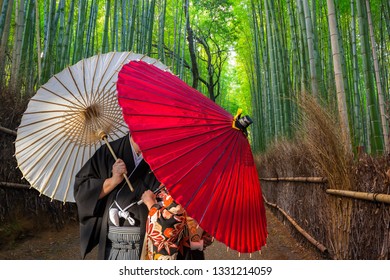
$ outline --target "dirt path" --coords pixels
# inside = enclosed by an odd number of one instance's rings
[[[269,236],[267,242],[267,247],[263,248],[262,253],[255,253],[250,256],[249,254],[242,254],[239,256],[237,252],[229,250],[221,243],[215,241],[206,251],[206,259],[213,260],[223,259],[230,260],[238,259],[243,260],[250,259],[254,260],[258,259],[271,260],[311,260],[319,258],[318,254],[311,249],[305,248],[296,241],[289,233],[285,226],[267,209],[267,217]],[[68,226],[60,231],[49,231],[43,232],[22,241],[12,249],[0,251],[0,259],[4,259],[19,260],[17,259],[31,260],[35,259],[40,260],[75,260],[80,259],[79,250],[79,229],[78,224],[73,224]],[[96,253],[94,250],[86,259],[96,259]]]

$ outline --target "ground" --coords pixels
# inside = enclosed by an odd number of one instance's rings
[[[6,250],[0,251],[0,259],[22,260],[75,260],[80,259],[79,250],[79,229],[78,224],[74,223],[67,226],[60,230],[50,230],[34,234],[34,235],[19,241],[15,246]],[[255,260],[259,259],[270,260],[311,260],[320,258],[313,248],[305,247],[298,243],[289,233],[285,225],[278,220],[268,209],[267,211],[267,219],[269,235],[267,242],[267,246],[263,248],[261,253],[247,254],[243,254],[239,255],[237,252],[227,249],[223,244],[216,241],[205,251],[207,260],[217,260],[224,259],[231,260],[238,259],[243,260],[250,259]],[[96,259],[96,252],[93,251],[86,259]]]

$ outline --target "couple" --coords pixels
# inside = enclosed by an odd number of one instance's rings
[[[200,229],[196,221],[187,216],[183,208],[175,202],[163,186],[157,180],[147,163],[143,160],[142,153],[130,134],[112,142],[111,146],[119,160],[114,159],[108,147],[105,145],[98,149],[91,159],[83,166],[76,176],[74,190],[80,223],[81,255],[83,259],[98,244],[98,259],[119,259],[123,260],[152,259],[204,259],[204,248],[212,243],[212,237]],[[123,178],[124,173],[131,174],[129,178],[134,189],[132,193]],[[136,202],[144,202],[140,205]],[[158,190],[157,194],[153,193]]]

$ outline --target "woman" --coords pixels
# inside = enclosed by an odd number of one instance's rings
[[[195,220],[187,216],[186,212],[182,206],[174,201],[165,188],[164,188],[156,195],[151,191],[147,191],[140,197],[149,210],[146,226],[146,235],[143,248],[143,254],[142,259],[153,260],[201,259],[205,259],[203,250],[212,243],[212,237],[203,231]]]

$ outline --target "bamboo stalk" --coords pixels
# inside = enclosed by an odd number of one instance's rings
[[[17,136],[17,132],[3,127],[1,125],[0,127],[0,131],[1,131],[8,134],[15,136]]]
[[[30,185],[24,184],[13,183],[7,182],[0,182],[0,186],[12,188],[25,189],[30,188]]]
[[[334,195],[347,197],[364,200],[379,202],[390,204],[390,195],[388,194],[371,193],[361,192],[349,191],[332,189],[328,189],[327,191],[326,189],[326,193]]]
[[[325,183],[327,182],[327,178],[321,177],[277,177],[275,178],[260,178],[260,180],[265,181],[272,181],[276,182],[281,181],[303,182],[314,183]]]
[[[306,239],[323,253],[325,253],[328,251],[326,247],[321,243],[314,239],[311,235],[298,225],[298,223],[281,208],[276,204],[268,202],[264,196],[263,195],[264,202],[268,205],[273,207],[280,211],[289,221],[295,228],[295,229],[303,235]]]

